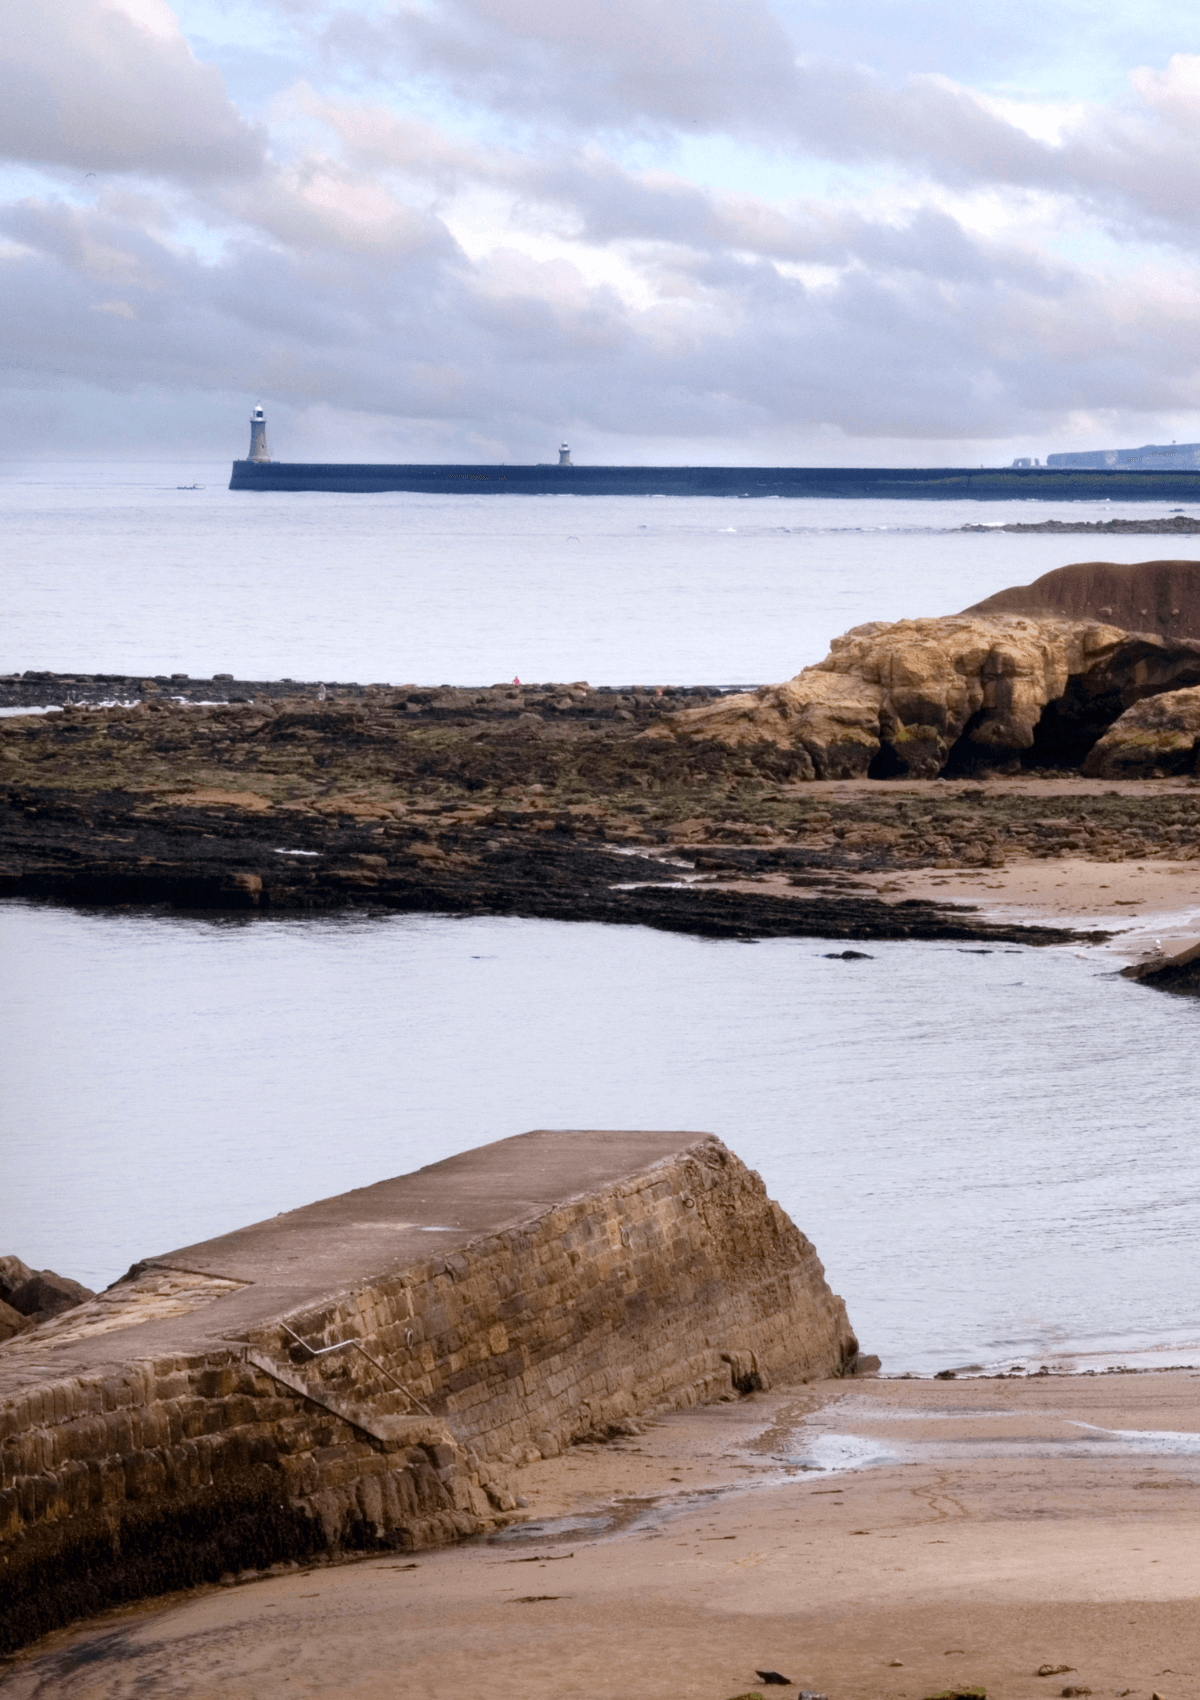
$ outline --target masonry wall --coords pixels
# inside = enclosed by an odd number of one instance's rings
[[[771,1383],[854,1372],[858,1350],[841,1300],[830,1293],[814,1249],[741,1162],[717,1140],[702,1140],[669,1160],[519,1224],[254,1329],[248,1343],[188,1357],[137,1359],[103,1371],[36,1382],[0,1402],[0,1650],[9,1650],[64,1622],[130,1598],[349,1550],[420,1549],[486,1530],[516,1509],[511,1472],[521,1464],[644,1413],[744,1393]],[[309,1350],[352,1340],[359,1346],[318,1358]]]
[[[598,1194],[571,1200],[528,1223],[476,1241],[467,1251],[398,1272],[393,1278],[287,1318],[292,1329],[316,1347],[354,1336],[410,1391],[408,1399],[357,1352],[322,1359],[318,1371],[325,1385],[389,1411],[411,1410],[415,1399],[444,1417],[456,1436],[486,1458],[505,1460],[530,1443],[547,1453],[605,1424],[649,1409],[700,1402],[779,1379],[805,1380],[841,1373],[856,1360],[857,1348],[842,1301],[830,1292],[814,1247],[767,1195],[762,1181],[719,1141],[711,1138]],[[271,1326],[261,1340],[303,1364],[306,1354]]]

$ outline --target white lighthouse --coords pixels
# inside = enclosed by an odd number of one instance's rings
[[[573,464],[571,460],[571,452],[568,444],[564,441],[560,447],[558,453],[558,465],[563,466],[569,466]]]
[[[266,462],[270,460],[266,437],[266,428],[264,411],[260,402],[254,409],[251,416],[251,435],[249,460],[253,462]]]

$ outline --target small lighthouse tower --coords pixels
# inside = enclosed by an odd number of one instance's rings
[[[558,452],[558,466],[568,466],[572,465],[570,449],[567,443],[563,441]]]
[[[270,460],[266,437],[266,428],[264,411],[260,402],[254,409],[251,416],[251,435],[249,460],[253,462],[266,462]]]

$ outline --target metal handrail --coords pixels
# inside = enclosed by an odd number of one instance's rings
[[[353,1338],[324,1348],[313,1348],[285,1323],[281,1322],[280,1327],[314,1357],[321,1356],[349,1347],[355,1348],[410,1401],[432,1418],[434,1414],[411,1390],[403,1384],[382,1364],[368,1353],[359,1340]]]

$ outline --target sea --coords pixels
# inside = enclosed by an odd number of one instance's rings
[[[1200,1363],[1200,1168],[1193,1075],[1200,1007],[1121,981],[1111,956],[1081,948],[983,950],[936,943],[872,943],[864,960],[844,962],[819,940],[705,941],[640,929],[501,918],[218,918],[131,911],[103,914],[11,900],[0,904],[4,994],[0,1144],[0,1250],[102,1287],[140,1259],[533,1127],[641,1127],[716,1132],[752,1166],[816,1247],[863,1343],[891,1372]],[[502,681],[746,685],[784,678],[824,655],[831,637],[863,621],[947,613],[1069,561],[1200,557],[1200,537],[1046,537],[997,531],[1006,520],[1139,517],[1140,504],[229,493],[227,465],[9,464],[0,469],[4,596],[0,669],[475,685]]]

